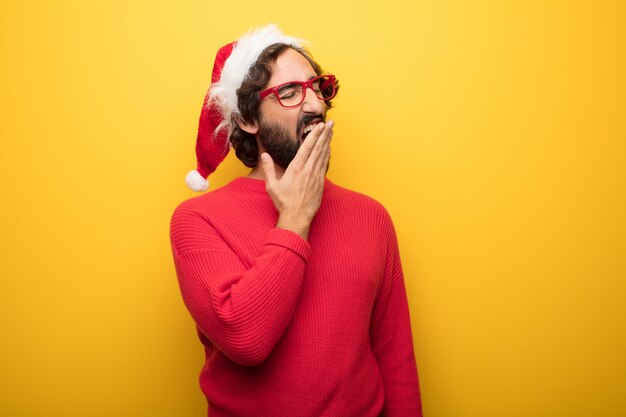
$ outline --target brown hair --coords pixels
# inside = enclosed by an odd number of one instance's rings
[[[255,63],[250,69],[241,86],[237,91],[238,107],[242,121],[249,124],[259,122],[258,114],[260,105],[259,92],[267,86],[272,74],[272,68],[279,56],[288,48],[294,49],[305,57],[311,65],[317,75],[322,75],[322,70],[305,49],[282,43],[276,43],[266,48]],[[241,129],[233,118],[231,131],[229,139],[237,157],[248,167],[255,167],[258,162],[258,148],[255,136]],[[325,102],[328,109],[332,105],[330,100]]]

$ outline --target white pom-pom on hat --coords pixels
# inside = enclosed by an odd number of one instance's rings
[[[187,174],[185,180],[188,187],[192,190],[196,192],[202,192],[207,190],[209,185],[208,180],[202,177],[198,171],[194,169]]]

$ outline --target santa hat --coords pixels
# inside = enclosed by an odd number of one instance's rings
[[[301,48],[305,42],[301,39],[285,36],[276,25],[271,24],[248,32],[238,40],[222,47],[217,53],[214,63],[210,87],[205,97],[200,117],[196,146],[197,168],[189,172],[186,177],[186,183],[193,191],[205,191],[208,187],[207,176],[211,174],[224,159],[230,150],[229,139],[232,126],[232,117],[240,115],[236,91],[242,84],[250,69],[256,62],[263,51],[268,47],[277,43],[283,43]]]

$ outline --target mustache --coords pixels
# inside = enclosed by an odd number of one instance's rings
[[[320,114],[316,115],[306,115],[302,116],[298,122],[297,127],[297,132],[301,131],[303,127],[315,121],[319,121],[324,122],[325,120],[325,115],[323,114]]]

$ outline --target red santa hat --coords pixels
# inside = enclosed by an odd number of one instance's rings
[[[229,138],[232,126],[232,117],[240,115],[236,91],[242,84],[250,69],[256,62],[263,51],[272,44],[281,43],[301,47],[305,44],[304,40],[283,35],[276,25],[272,24],[250,31],[235,42],[226,45],[219,49],[216,56],[212,72],[211,85],[206,94],[200,117],[196,146],[197,168],[189,172],[186,177],[186,183],[193,191],[205,191],[208,187],[208,177],[226,157],[230,149]]]

